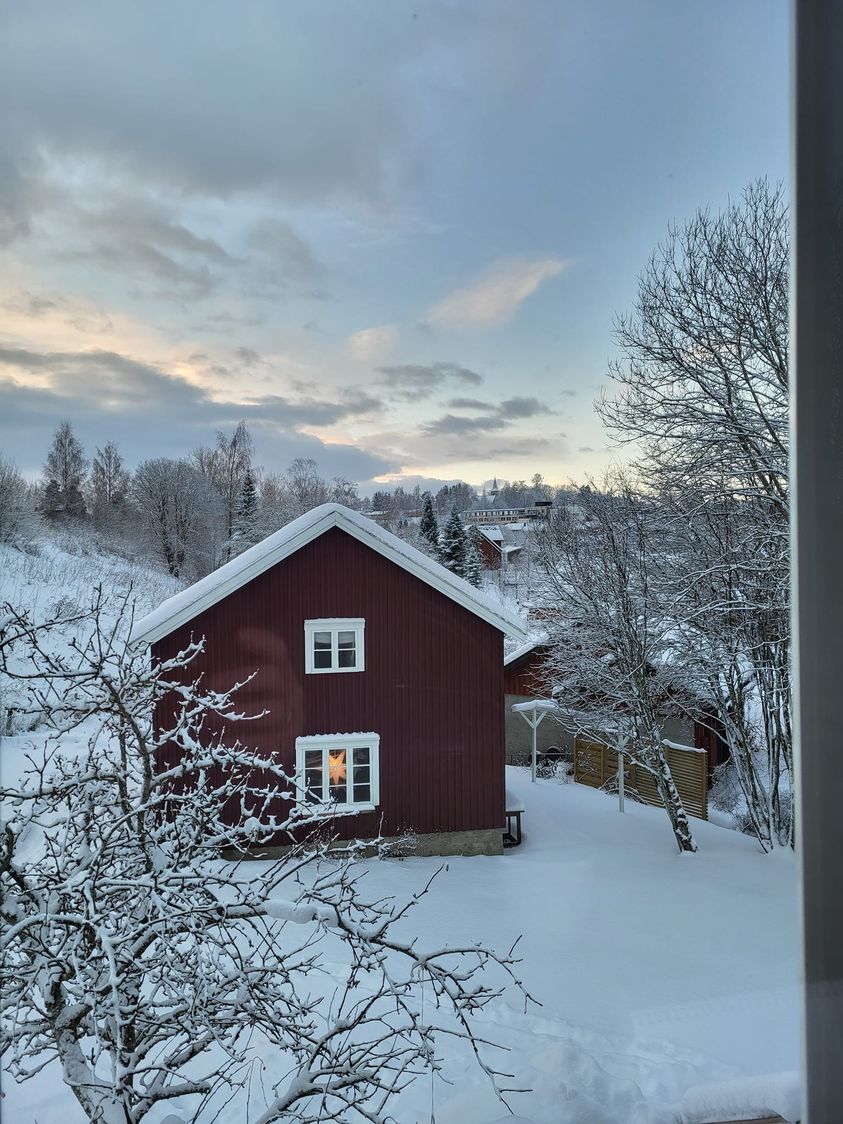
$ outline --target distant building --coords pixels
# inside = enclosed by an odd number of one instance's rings
[[[545,519],[549,517],[551,507],[547,505],[548,501],[540,501],[531,506],[506,508],[494,507],[479,508],[462,512],[461,517],[464,522],[478,525],[516,522],[528,519]]]

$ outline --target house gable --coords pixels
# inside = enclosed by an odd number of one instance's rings
[[[504,633],[522,640],[527,633],[520,619],[488,599],[470,584],[365,517],[340,504],[325,504],[300,517],[209,575],[167,600],[133,626],[131,643],[153,643],[192,620],[266,571],[333,528],[338,528]]]

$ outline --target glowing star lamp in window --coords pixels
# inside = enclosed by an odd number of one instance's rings
[[[304,801],[313,804],[323,804],[329,807],[340,805],[351,809],[361,806],[372,806],[378,803],[378,779],[379,737],[376,733],[363,734],[303,736],[296,739],[297,771],[299,775]]]

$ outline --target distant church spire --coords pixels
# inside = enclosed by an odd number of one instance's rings
[[[499,493],[499,490],[497,482],[496,475],[493,479],[493,483],[491,488],[488,494],[494,499],[496,499]]]

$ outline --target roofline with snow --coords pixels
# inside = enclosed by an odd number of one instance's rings
[[[366,517],[340,504],[330,503],[312,509],[218,569],[165,601],[133,626],[130,637],[131,644],[152,643],[168,635],[332,528],[337,527],[507,635],[522,640],[527,636],[526,625],[517,616],[497,606],[467,582]]]
[[[531,653],[538,648],[546,646],[548,642],[546,636],[537,637],[528,640],[518,648],[514,650],[504,658],[504,666],[508,667]]]

